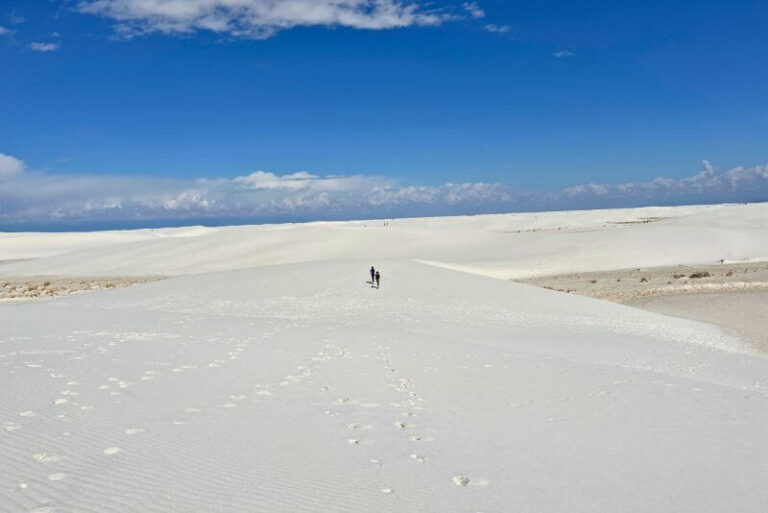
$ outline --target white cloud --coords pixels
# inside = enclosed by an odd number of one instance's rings
[[[507,25],[488,24],[484,26],[484,30],[493,33],[498,33],[502,34],[506,33],[510,31],[512,27]]]
[[[0,180],[0,225],[7,226],[22,223],[42,223],[122,220],[262,218],[344,218],[383,215],[415,215],[449,213],[458,213],[512,200],[512,194],[508,187],[498,184],[473,183],[402,187],[392,180],[370,175],[323,176],[302,172],[282,175],[261,171],[229,179],[171,179],[93,175],[60,175],[35,171],[24,171],[21,161],[5,156],[3,169],[11,170],[5,180]]]
[[[150,177],[95,175],[62,175],[28,170],[20,159],[0,154],[0,226],[5,228],[33,223],[41,224],[99,222],[103,226],[112,221],[131,221],[139,224],[155,220],[263,220],[272,218],[291,219],[330,219],[464,214],[496,212],[675,204],[751,201],[768,201],[768,165],[719,172],[706,162],[702,172],[683,178],[658,178],[649,181],[618,184],[584,184],[558,191],[530,193],[499,183],[447,183],[440,185],[401,185],[390,179],[370,175],[321,176],[303,171],[284,175],[262,171],[232,178],[206,179],[169,179]]]
[[[0,153],[0,180],[22,172],[25,168],[24,162],[20,160],[11,156]]]
[[[562,50],[555,52],[553,55],[557,58],[565,58],[573,56],[574,54],[573,52],[566,50]]]
[[[13,31],[2,26],[0,26],[0,36],[4,35],[8,35],[13,33],[15,31]]]
[[[386,181],[374,177],[358,175],[352,176],[333,176],[321,177],[305,172],[301,172],[280,176],[270,172],[257,171],[249,175],[233,178],[233,184],[242,190],[258,191],[263,190],[309,191],[322,192],[329,192],[356,191],[370,188],[377,185],[385,185]]]
[[[416,26],[439,25],[451,17],[443,12],[425,9],[412,0],[83,0],[78,3],[80,11],[116,20],[118,33],[126,37],[155,32],[170,34],[187,34],[199,31],[208,31],[240,38],[265,39],[281,30],[302,26],[337,26],[372,30]]]
[[[50,52],[58,50],[60,48],[60,44],[58,43],[33,42],[28,44],[28,48],[34,51],[39,52]]]
[[[479,6],[476,2],[465,2],[462,7],[469,13],[472,18],[476,19],[480,19],[485,17],[485,13]]]
[[[557,199],[572,205],[593,207],[626,205],[657,204],[708,203],[754,201],[768,201],[768,165],[757,166],[749,168],[737,167],[724,172],[719,172],[708,162],[704,161],[704,170],[693,175],[678,179],[661,177],[645,182],[632,182],[615,185],[603,184],[585,184],[565,189],[557,195]]]

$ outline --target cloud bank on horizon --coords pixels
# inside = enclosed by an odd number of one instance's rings
[[[179,179],[98,175],[66,175],[29,170],[20,159],[0,153],[0,228],[5,229],[20,229],[29,224],[55,226],[59,224],[100,223],[104,228],[115,222],[131,221],[151,225],[153,221],[205,221],[290,219],[299,220],[470,214],[532,210],[552,210],[702,203],[766,201],[768,197],[768,165],[735,168],[721,173],[705,161],[702,172],[683,178],[658,178],[652,181],[617,184],[584,184],[557,191],[533,192],[515,189],[502,183],[448,183],[441,185],[403,186],[388,178],[367,175],[323,176],[302,172],[283,175],[262,171],[232,178],[200,179]]]
[[[441,24],[455,16],[443,10],[432,9],[413,1],[397,0],[198,0],[187,2],[175,0],[83,0],[78,5],[80,12],[101,16],[115,21],[118,34],[127,37],[150,33],[179,34],[188,34],[200,31],[208,31],[237,38],[267,39],[279,31],[296,27],[335,26],[360,29],[377,30],[415,26],[433,26]],[[483,12],[473,3],[467,3],[463,6],[471,16],[476,17]]]

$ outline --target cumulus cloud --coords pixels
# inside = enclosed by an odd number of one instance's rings
[[[266,171],[257,171],[249,175],[233,178],[233,184],[241,189],[254,191],[263,190],[312,191],[352,191],[363,190],[378,185],[385,185],[387,181],[368,176],[334,176],[320,177],[304,171],[281,176]]]
[[[479,6],[476,2],[464,2],[463,7],[472,18],[476,19],[480,19],[485,17],[485,13]]]
[[[415,1],[407,0],[164,0],[81,0],[78,5],[81,12],[105,17],[116,21],[117,32],[126,38],[145,33],[188,34],[198,31],[208,31],[239,38],[262,39],[268,38],[281,30],[304,26],[336,26],[371,30],[418,26],[439,25],[451,17],[444,12],[424,8]]]
[[[768,165],[760,165],[748,168],[737,167],[721,173],[708,162],[704,161],[703,170],[693,175],[678,179],[660,177],[646,182],[632,182],[615,185],[603,184],[585,184],[565,189],[559,193],[559,197],[565,204],[581,207],[589,206],[595,207],[654,204],[673,204],[768,201]]]
[[[0,162],[6,178],[0,181],[0,224],[7,227],[27,223],[43,223],[124,220],[212,219],[325,218],[348,218],[383,215],[416,215],[464,212],[511,200],[512,192],[504,185],[479,183],[447,184],[436,186],[400,186],[392,180],[371,175],[321,176],[305,172],[280,175],[265,171],[224,179],[166,179],[151,177],[129,177],[94,175],[63,175],[25,170],[23,163],[12,157],[5,156]]]
[[[574,53],[568,50],[561,50],[554,53],[554,57],[559,58],[565,58],[570,57],[574,55]]]
[[[154,177],[128,177],[101,175],[62,175],[30,170],[18,158],[0,154],[0,225],[5,229],[32,224],[43,225],[90,222],[106,226],[111,222],[131,221],[135,224],[149,224],[153,221],[225,222],[231,219],[256,221],[279,218],[296,220],[467,214],[513,211],[727,202],[768,200],[768,165],[747,168],[739,167],[721,173],[706,162],[703,171],[683,178],[658,178],[650,181],[618,184],[584,184],[556,191],[534,193],[516,189],[504,184],[479,182],[435,185],[401,185],[390,179],[371,175],[322,176],[302,171],[283,175],[262,170],[232,178],[204,179],[166,179]]]
[[[0,180],[22,172],[25,167],[23,161],[11,156],[0,153]]]
[[[32,42],[28,44],[28,48],[34,51],[39,52],[50,52],[58,50],[60,47],[59,43],[33,42]]]
[[[0,36],[5,35],[12,34],[13,32],[13,31],[2,26],[0,26]]]

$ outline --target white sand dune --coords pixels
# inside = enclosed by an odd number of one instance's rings
[[[33,303],[0,306],[0,512],[55,511],[100,512],[514,512],[764,512],[768,506],[768,443],[768,359],[752,354],[743,342],[709,325],[483,276],[513,277],[555,269],[577,270],[766,257],[768,206],[750,205],[547,214],[391,221],[389,229],[372,222],[208,229],[194,236],[114,243],[0,267],[5,275],[177,275],[168,280]],[[366,281],[371,262],[383,270],[382,288],[374,290]],[[607,224],[654,216],[668,219],[638,224]],[[472,270],[472,274],[420,263],[416,259]]]
[[[211,229],[203,227],[186,227],[182,228],[160,229],[154,230],[150,229],[117,231],[56,233],[0,233],[0,261],[20,260],[50,256],[77,251],[89,250],[121,244],[167,238],[193,237],[205,234]]]
[[[768,260],[768,204],[752,204],[562,212],[393,220],[385,227],[382,221],[339,222],[211,228],[186,228],[105,234],[103,241],[98,234],[55,234],[50,251],[45,248],[45,235],[26,234],[32,242],[17,234],[0,236],[0,249],[12,246],[7,255],[0,253],[0,260],[47,256],[55,250],[60,255],[0,266],[0,276],[68,275],[81,276],[131,276],[178,275],[313,261],[372,260],[423,260],[451,268],[504,279],[573,272],[696,263],[710,264],[719,261]]]

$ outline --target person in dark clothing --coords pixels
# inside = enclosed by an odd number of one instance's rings
[[[380,286],[380,272],[378,271],[375,272],[375,278],[377,290]]]
[[[373,265],[370,270],[371,282],[372,286],[373,285],[375,277],[375,269]]]

